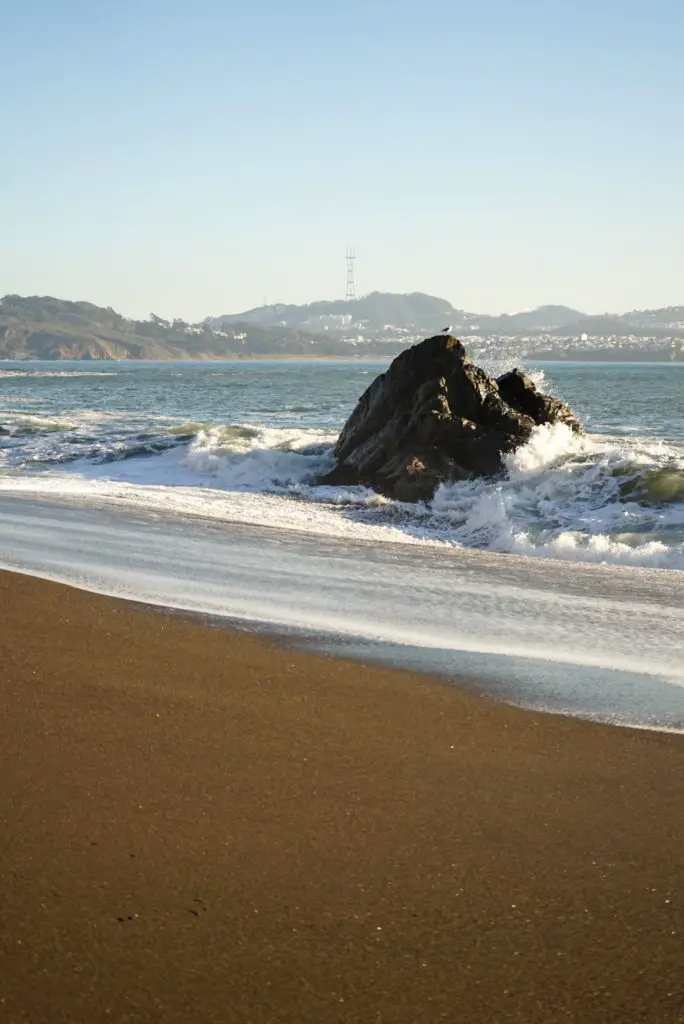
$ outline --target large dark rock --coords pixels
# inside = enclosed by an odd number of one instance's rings
[[[562,422],[580,433],[582,427],[570,409],[561,400],[539,393],[530,379],[516,369],[496,379],[472,363],[458,339],[441,334],[403,351],[363,394],[342,431],[334,450],[338,465],[320,482],[335,485],[365,484],[392,498],[405,501],[428,500],[441,482],[495,475],[503,470],[503,456],[525,442],[536,425]]]

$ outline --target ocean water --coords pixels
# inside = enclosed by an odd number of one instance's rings
[[[430,506],[394,503],[362,488],[316,487],[315,478],[331,465],[331,445],[360,394],[384,365],[311,361],[177,364],[83,363],[0,363],[0,491],[106,500],[148,508],[338,536],[451,546],[558,558],[684,569],[684,368],[680,365],[549,365],[532,369],[540,385],[564,398],[578,412],[588,432],[581,440],[562,427],[539,430],[530,443],[509,458],[504,480],[443,486]]]
[[[528,444],[510,457],[502,479],[443,486],[430,504],[395,503],[363,488],[320,488],[315,480],[331,464],[334,439],[357,399],[385,364],[267,361],[219,363],[0,363],[0,564],[142,600],[315,634],[324,645],[451,674],[466,672],[503,698],[557,711],[655,727],[684,728],[684,365],[549,364],[525,367],[543,388],[568,401],[585,424],[586,436],[578,439],[562,427],[539,429]]]

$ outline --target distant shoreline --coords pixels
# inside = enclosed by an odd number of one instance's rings
[[[584,364],[591,363],[607,365],[618,365],[633,364],[637,365],[654,364],[684,365],[684,355],[673,359],[669,356],[660,355],[656,352],[652,353],[643,353],[641,358],[611,358],[602,352],[597,355],[588,352],[586,353],[574,353],[570,355],[555,355],[547,353],[538,354],[533,352],[523,357],[530,361],[542,363],[575,364],[580,363]]]
[[[378,363],[389,361],[395,357],[396,353],[386,356],[362,356],[312,355],[306,356],[299,354],[265,354],[242,356],[237,355],[217,356],[196,356],[184,358],[172,358],[155,359],[149,358],[113,358],[101,359],[85,358],[81,359],[73,358],[42,359],[34,358],[0,358],[0,363],[43,363],[47,362],[62,363],[118,363],[125,364],[148,363],[236,363],[274,361],[281,362],[357,362]]]
[[[511,315],[489,316],[458,310],[445,300],[422,293],[401,294],[373,292],[357,299],[316,302],[298,306],[278,304],[190,323],[178,318],[167,320],[153,313],[145,321],[124,317],[113,308],[43,296],[6,295],[0,299],[0,355],[19,360],[115,360],[174,361],[294,359],[383,360],[396,356],[406,347],[448,329],[481,359],[483,346],[536,353],[551,352],[551,359],[564,358],[588,340],[598,349],[612,353],[621,341],[629,351],[647,347],[656,360],[684,360],[684,306],[612,315],[588,315],[570,307],[549,305]],[[588,360],[601,358],[593,353]]]
[[[0,357],[0,364],[65,363],[119,363],[123,364],[210,363],[306,362],[365,363],[373,364],[389,362],[396,357],[397,352],[382,356],[355,355],[293,354],[270,354],[211,356],[152,358],[65,358],[49,359]],[[505,356],[512,361],[564,364],[593,363],[607,365],[633,364],[638,365],[659,364],[684,365],[684,354],[674,359],[668,356],[645,352],[638,358],[609,358],[603,353],[595,355],[590,352],[556,355],[545,353],[534,353]],[[477,358],[487,358],[481,355]]]

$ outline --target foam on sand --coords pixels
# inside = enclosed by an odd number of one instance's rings
[[[684,598],[679,573],[524,558],[421,544],[370,543],[365,532],[337,537],[204,520],[115,508],[4,496],[0,501],[4,529],[0,563],[6,567],[59,580],[92,590],[156,604],[317,635],[321,643],[343,644],[348,653],[442,673],[477,676],[486,688],[506,700],[618,722],[684,728]]]

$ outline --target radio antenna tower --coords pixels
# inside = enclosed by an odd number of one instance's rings
[[[348,300],[356,298],[355,297],[354,262],[356,258],[353,246],[347,246],[346,255],[347,273],[345,298]]]

